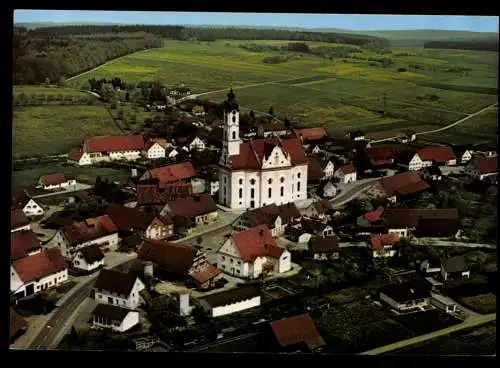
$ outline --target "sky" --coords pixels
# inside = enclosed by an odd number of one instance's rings
[[[56,22],[60,23],[81,22],[138,24],[203,25],[238,25],[288,27],[319,28],[338,28],[352,30],[390,30],[423,29],[458,30],[484,32],[498,32],[499,22],[499,16],[453,16],[399,15],[369,15],[325,14],[273,13],[242,13],[176,12],[104,11],[50,10],[23,10],[14,11],[14,23],[29,23]]]

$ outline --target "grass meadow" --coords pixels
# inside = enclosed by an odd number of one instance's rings
[[[81,97],[87,96],[87,94],[73,88],[53,87],[40,86],[30,85],[17,85],[13,87],[13,94],[16,95],[24,94],[27,95],[45,95],[62,96],[66,97],[70,96]]]

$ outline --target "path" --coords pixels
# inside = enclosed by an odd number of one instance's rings
[[[496,312],[491,314],[485,315],[470,318],[459,324],[443,329],[408,339],[374,349],[358,354],[360,355],[378,355],[390,352],[396,350],[439,337],[468,328],[478,326],[496,320]]]
[[[441,128],[422,132],[415,133],[415,136],[439,132],[447,130],[468,120],[484,112],[485,111],[495,107],[497,107],[498,103],[495,103],[484,108],[471,114],[469,114],[464,118],[457,121]],[[375,140],[369,141],[370,144],[393,140],[399,137],[395,136],[394,137],[386,138],[378,140]]]
[[[352,200],[358,196],[373,185],[377,181],[382,178],[371,178],[369,179],[365,179],[366,181],[361,182],[352,188],[342,192],[336,197],[329,202],[333,205],[337,207],[342,205]],[[340,186],[341,190],[343,188]]]

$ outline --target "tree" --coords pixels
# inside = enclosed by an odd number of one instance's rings
[[[116,119],[121,120],[123,120],[124,117],[123,108],[119,108],[121,109],[118,109],[116,116]]]
[[[116,98],[116,93],[114,88],[112,84],[108,83],[104,83],[103,85],[102,83],[100,94],[103,101],[108,102]]]
[[[284,124],[285,128],[289,129],[291,126],[291,125],[290,121],[286,118],[284,118]]]
[[[255,118],[255,114],[253,110],[251,110],[249,114],[249,117],[253,120],[255,120],[256,116]]]
[[[65,87],[66,85],[66,78],[63,76],[61,76],[59,80],[58,86],[59,85],[61,87]]]
[[[272,105],[269,109],[269,113],[268,114],[272,116],[274,116],[274,110]]]

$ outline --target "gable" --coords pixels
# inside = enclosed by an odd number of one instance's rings
[[[271,168],[278,167],[287,166],[291,165],[290,158],[283,151],[279,146],[275,146],[272,150],[268,157],[264,156],[262,162],[262,168]]]
[[[154,150],[159,150],[157,149],[164,150],[164,149],[161,145],[156,142],[149,148],[148,152],[149,151]]]
[[[334,167],[332,162],[330,160],[325,167],[325,171],[328,171],[333,170]]]
[[[223,245],[219,250],[220,253],[224,253],[238,258],[242,258],[240,253],[235,245],[232,237],[229,237]]]
[[[42,207],[36,202],[32,199],[30,199],[26,205],[25,205],[23,209],[26,209],[28,205],[29,206],[35,206],[35,208],[42,209]]]

